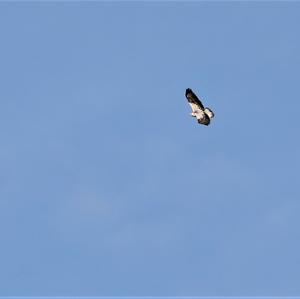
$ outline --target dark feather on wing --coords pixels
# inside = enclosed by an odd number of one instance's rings
[[[185,95],[189,103],[196,104],[200,109],[204,110],[204,107],[202,103],[193,91],[189,88],[185,90],[187,91],[186,92]]]

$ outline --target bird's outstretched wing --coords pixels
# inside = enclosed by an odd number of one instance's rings
[[[185,95],[192,108],[192,110],[196,110],[196,108],[203,110],[204,110],[204,107],[202,103],[193,91],[189,88],[185,90],[187,91],[186,92]]]

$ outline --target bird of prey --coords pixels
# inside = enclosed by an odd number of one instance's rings
[[[202,103],[193,91],[189,88],[186,91],[185,95],[192,109],[192,113],[190,113],[191,116],[196,117],[199,124],[208,125],[210,124],[210,120],[214,117],[214,113],[213,112],[210,108],[206,107],[204,107]]]

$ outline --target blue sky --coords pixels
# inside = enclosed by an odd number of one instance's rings
[[[299,142],[300,3],[294,2],[63,2],[0,2],[0,77],[1,81],[0,98],[1,158],[0,187],[0,295],[38,296],[73,295],[81,296],[128,295],[182,296],[227,295],[300,295],[300,241]],[[184,96],[186,87],[191,87],[214,112],[216,116],[210,127],[200,126],[189,115],[190,109]]]

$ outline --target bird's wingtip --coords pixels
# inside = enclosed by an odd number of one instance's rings
[[[186,95],[191,92],[193,91],[189,88],[187,88],[185,93]]]

